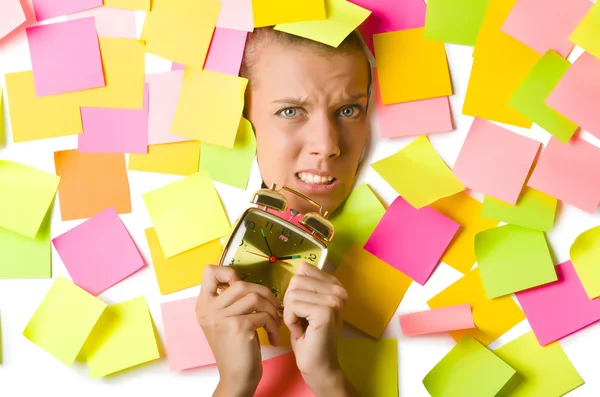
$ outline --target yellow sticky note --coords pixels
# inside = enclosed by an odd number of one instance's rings
[[[383,105],[452,95],[452,88],[444,44],[443,42],[429,41],[424,39],[424,28],[416,28],[373,35],[374,44],[381,95]]]
[[[148,12],[140,38],[145,41],[147,52],[163,57],[187,66],[202,68],[210,45],[221,7],[221,2],[214,0],[180,0],[176,1],[170,0],[154,0],[152,12]]]
[[[374,338],[380,338],[402,300],[412,281],[409,277],[357,245],[353,245],[346,255],[334,274],[344,286],[349,294],[343,314],[343,320]]]
[[[108,8],[114,8],[132,10],[150,11],[151,0],[104,0],[104,6]]]
[[[570,249],[570,256],[574,267],[578,275],[589,298],[593,299],[600,296],[600,268],[599,264],[600,258],[600,225],[581,233],[574,241]]]
[[[275,26],[275,30],[281,31],[303,37],[329,45],[333,47],[338,47],[340,43],[370,15],[371,11],[365,9],[345,0],[325,0],[325,4],[327,12],[327,18],[323,20],[310,21],[279,24]]]
[[[254,23],[254,27],[261,27],[287,23],[317,20],[323,20],[327,18],[324,0],[288,0],[284,1],[278,0],[252,0],[252,4]]]
[[[494,299],[487,299],[485,293],[478,268],[475,268],[453,284],[428,301],[427,303],[432,309],[463,304],[467,304],[471,306],[473,318],[476,328],[456,331],[451,331],[450,334],[457,342],[466,335],[470,335],[486,346],[491,343],[525,318],[524,313],[515,302],[511,296],[505,296]]]
[[[244,106],[244,95],[248,80],[244,78],[206,70],[201,70],[186,68],[180,96],[171,130],[172,134],[212,144],[219,145],[229,148],[233,147]]]
[[[81,357],[87,362],[90,378],[95,379],[141,364],[161,358],[155,334],[154,325],[146,301],[144,297],[138,297],[119,304],[108,306],[85,345]]]
[[[188,176],[198,171],[199,158],[200,154],[200,142],[195,141],[180,142],[148,146],[148,154],[130,154],[128,166],[129,170],[179,175]]]
[[[569,38],[570,41],[579,46],[600,60],[600,3],[596,2],[588,12]]]
[[[470,196],[467,192],[462,192],[439,200],[430,205],[431,207],[458,223],[460,227],[457,233],[453,239],[442,257],[442,261],[463,273],[469,273],[475,262],[474,238],[477,233],[497,226],[499,222],[481,217],[482,203]]]
[[[59,276],[54,282],[40,305],[36,310],[23,332],[24,336],[32,342],[48,352],[66,365],[72,365],[107,305],[99,299],[93,296],[70,281]]]
[[[3,96],[3,92],[4,91],[0,90],[0,147],[4,146],[6,143],[5,133],[4,120],[4,113]]]
[[[143,198],[157,233],[160,243],[167,258],[171,257],[188,250],[219,238],[229,233],[231,228],[217,192],[209,176],[203,172],[199,172],[181,180],[144,194]]]
[[[394,188],[400,195],[414,207],[418,209],[428,205],[444,197],[451,196],[466,189],[455,176],[435,150],[426,136],[421,136],[393,155],[372,164],[372,168]]]

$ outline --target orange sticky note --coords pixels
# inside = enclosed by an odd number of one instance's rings
[[[148,146],[148,154],[131,153],[129,158],[128,169],[138,171],[170,174],[188,176],[198,171],[200,151],[200,141],[189,141],[187,142],[182,142],[153,145]]]
[[[432,310],[419,312],[403,315],[399,317],[401,327],[404,335],[412,336],[475,328],[472,316],[470,305],[464,304],[462,305],[450,306]]]

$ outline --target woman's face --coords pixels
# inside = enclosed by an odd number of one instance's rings
[[[369,132],[367,118],[369,67],[367,60],[360,50],[327,55],[308,47],[270,43],[261,48],[257,61],[252,65],[250,89],[248,93],[246,113],[255,130],[257,141],[257,155],[261,176],[267,187],[275,183],[278,189],[285,185],[306,195],[318,202],[331,213],[342,203],[352,190],[361,154],[367,142]],[[291,207],[303,212],[315,211],[316,207],[284,191]]]

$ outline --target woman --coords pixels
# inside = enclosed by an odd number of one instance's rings
[[[256,131],[258,164],[265,185],[287,186],[314,199],[331,213],[346,199],[352,189],[369,137],[367,114],[371,79],[370,65],[358,35],[353,32],[337,49],[316,42],[279,32],[271,28],[261,28],[250,34],[247,42],[241,75],[249,79],[245,114]],[[207,266],[197,307],[197,316],[216,359],[220,375],[220,381],[214,395],[232,397],[253,395],[262,375],[261,354],[256,329],[265,327],[272,345],[278,345],[279,329],[283,322],[289,328],[298,368],[307,384],[318,397],[352,396],[357,394],[342,372],[337,357],[337,344],[342,321],[340,316],[348,294],[335,276],[309,265],[303,265],[291,281],[284,298],[283,320],[279,314],[280,305],[268,288],[261,285],[243,282],[231,267]],[[284,193],[291,207],[303,212],[313,210],[295,196]],[[229,288],[218,294],[218,284],[228,284]]]

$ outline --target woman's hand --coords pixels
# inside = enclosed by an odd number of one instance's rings
[[[269,289],[261,285],[241,281],[234,268],[210,265],[205,268],[201,291],[196,306],[197,319],[214,354],[220,375],[220,382],[214,395],[232,397],[253,395],[262,376],[262,363],[260,346],[256,329],[264,327],[268,334],[271,345],[278,345],[279,329],[282,321],[277,311],[280,305]],[[219,288],[225,288],[220,294],[216,293]]]

